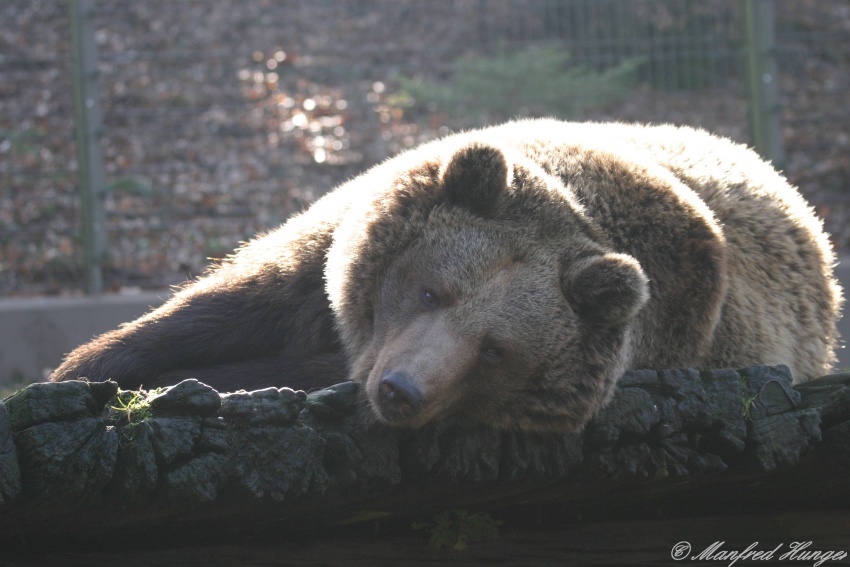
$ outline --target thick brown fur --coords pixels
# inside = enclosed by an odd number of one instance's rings
[[[798,382],[827,373],[833,361],[841,291],[832,275],[833,255],[819,220],[793,187],[747,148],[690,128],[530,120],[454,135],[398,156],[336,189],[280,228],[253,241],[156,310],[73,351],[51,379],[115,379],[124,388],[161,386],[191,375],[222,390],[268,386],[320,387],[348,378],[358,382],[377,420],[414,427],[459,411],[496,426],[529,430],[572,430],[580,428],[609,398],[626,368],[741,367],[758,363],[789,365]]]

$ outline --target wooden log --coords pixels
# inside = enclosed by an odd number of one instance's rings
[[[0,549],[42,549],[47,537],[52,545],[103,546],[104,538],[150,542],[245,541],[245,534],[270,534],[289,542],[305,538],[341,537],[377,526],[388,531],[451,508],[485,511],[517,521],[513,529],[533,529],[544,517],[550,526],[573,522],[727,515],[737,510],[763,514],[835,509],[850,504],[850,372],[792,387],[787,367],[754,367],[740,370],[628,371],[613,400],[581,433],[537,434],[494,430],[458,417],[415,430],[397,430],[370,423],[361,416],[356,384],[345,383],[307,395],[284,388],[221,394],[193,379],[156,392],[119,392],[115,384],[75,382],[34,384],[0,403]]]

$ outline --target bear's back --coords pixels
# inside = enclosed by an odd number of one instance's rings
[[[828,372],[834,362],[833,350],[837,339],[835,320],[841,304],[841,291],[832,274],[834,256],[820,220],[799,193],[775,169],[747,147],[698,129],[666,125],[650,126],[609,123],[569,123],[546,120],[531,120],[512,123],[497,128],[493,132],[579,192],[595,191],[581,186],[579,177],[587,174],[587,156],[597,153],[610,156],[603,162],[624,170],[647,171],[669,181],[687,199],[691,190],[710,212],[705,212],[706,222],[713,223],[725,243],[724,300],[712,341],[697,364],[702,367],[744,364],[756,359],[768,364],[789,364],[798,380],[810,379]],[[654,366],[676,360],[676,354],[656,345],[665,341],[647,337],[635,343],[647,353],[634,352],[634,365]],[[633,215],[642,223],[637,202],[630,210],[628,198],[617,199],[614,215],[622,225]],[[651,308],[644,315],[646,329],[674,323],[660,318]],[[629,250],[643,263],[652,261],[652,245],[649,251]],[[696,289],[681,309],[702,301]],[[629,228],[629,234],[640,234],[640,226]],[[580,201],[593,202],[586,194]],[[577,152],[580,157],[564,158]],[[670,222],[682,223],[678,217]]]

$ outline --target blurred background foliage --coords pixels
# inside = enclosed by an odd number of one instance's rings
[[[699,126],[750,144],[742,0],[447,0],[439,2],[404,0],[91,0],[102,125],[99,131],[105,180],[99,198],[104,210],[104,280],[107,291],[165,287],[202,272],[210,258],[219,258],[256,233],[275,226],[342,181],[402,150],[455,130],[516,117],[552,115],[568,119],[667,122]],[[73,68],[68,0],[4,0],[0,5],[0,181],[0,296],[83,293],[82,223],[72,90]],[[785,158],[778,165],[818,209],[839,248],[850,247],[850,4],[845,0],[758,0],[769,2],[775,14],[777,77],[770,77],[779,95],[774,109]]]

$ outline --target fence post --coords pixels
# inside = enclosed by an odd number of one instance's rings
[[[96,46],[92,20],[94,12],[92,0],[69,0],[71,29],[76,146],[78,181],[81,203],[82,238],[84,249],[84,262],[86,294],[99,294],[103,288],[102,265],[106,248],[105,226],[102,202],[104,187],[104,177],[100,141],[102,131],[100,118]]]
[[[781,167],[784,161],[780,131],[780,107],[778,99],[778,78],[776,58],[775,29],[773,0],[744,0],[744,30],[748,85],[748,105],[751,139],[756,149],[761,156],[773,162],[774,166]]]

